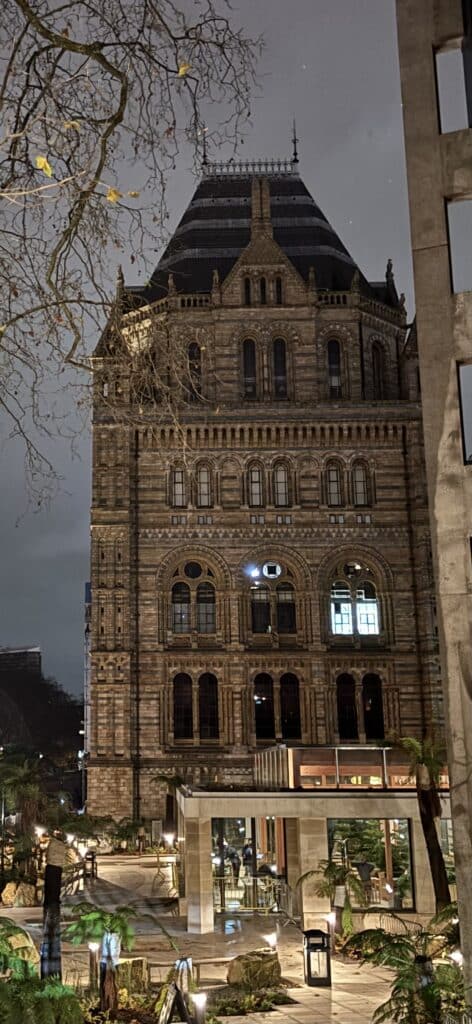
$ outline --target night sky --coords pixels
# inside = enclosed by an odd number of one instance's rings
[[[262,97],[253,100],[253,118],[240,152],[241,158],[290,157],[291,120],[295,114],[300,145],[300,173],[312,194],[368,279],[382,280],[388,257],[393,259],[397,288],[407,294],[409,320],[412,314],[412,281],[394,0],[233,0],[234,22],[243,25],[248,35],[265,35],[266,49],[260,65]],[[27,510],[21,447],[1,437],[2,599],[0,614],[0,646],[41,645],[45,674],[54,675],[66,689],[81,693],[83,669],[83,592],[89,569],[90,438],[84,435],[79,445],[80,458],[71,459],[69,447],[58,442],[47,450],[63,478],[62,492],[49,509],[36,514]],[[185,154],[169,185],[168,199],[173,223],[177,223],[194,191],[195,181],[187,166],[191,162]],[[209,154],[220,160],[225,154]]]

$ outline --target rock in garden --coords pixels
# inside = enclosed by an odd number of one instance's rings
[[[242,954],[234,958],[229,964],[227,976],[228,984],[244,986],[253,992],[259,989],[273,987],[279,985],[281,980],[281,969],[277,951],[264,949]]]
[[[1,900],[3,905],[9,907],[13,907],[15,902],[15,897],[17,889],[17,882],[8,882],[5,886],[1,894]]]
[[[32,907],[36,905],[36,891],[34,886],[28,883],[20,882],[16,891],[14,902],[14,907]]]

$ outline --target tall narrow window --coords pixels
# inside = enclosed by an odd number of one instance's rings
[[[190,590],[187,584],[183,583],[175,583],[172,589],[172,631],[175,633],[186,633],[190,631]]]
[[[264,306],[267,302],[267,291],[266,278],[262,277],[260,280],[260,303]]]
[[[276,589],[277,625],[277,633],[296,633],[296,617],[295,592],[291,583],[279,583]]]
[[[348,674],[343,674],[338,677],[336,684],[337,698],[338,733],[341,741],[346,740],[359,740],[355,687],[355,682],[352,676]]]
[[[335,339],[330,339],[328,343],[328,376],[329,398],[334,399],[342,397],[341,362],[341,352],[339,342]]]
[[[198,585],[197,589],[196,606],[196,613],[197,631],[200,633],[211,634],[215,633],[216,628],[215,605],[215,592],[212,585],[206,582]]]
[[[291,673],[285,673],[280,680],[280,699],[281,731],[283,739],[301,739],[301,723],[299,689],[299,682],[297,677]]]
[[[355,506],[366,506],[369,504],[368,479],[366,466],[361,462],[355,462],[352,473],[353,497],[353,502]]]
[[[205,673],[200,677],[198,687],[199,709],[199,732],[201,740],[210,739],[218,739],[219,735],[218,706],[218,685],[216,677],[210,673]]]
[[[385,398],[384,363],[384,354],[382,348],[378,343],[374,342],[372,346],[372,370],[373,392],[373,398],[379,400]]]
[[[375,635],[379,634],[379,612],[377,596],[375,586],[369,581],[364,581],[358,586],[356,597],[356,606],[357,632],[362,635]]]
[[[188,739],[193,739],[193,720],[192,697],[192,680],[186,673],[180,673],[174,678],[173,689],[173,701],[174,737],[177,740]]]
[[[211,507],[212,503],[211,490],[211,478],[209,465],[200,465],[197,469],[197,506],[200,508],[206,508]]]
[[[197,343],[191,343],[188,348],[188,368],[189,380],[187,392],[188,392],[188,401],[196,401],[200,399],[202,394],[201,386],[202,382],[201,377],[201,349]]]
[[[243,346],[243,385],[244,397],[250,399],[255,399],[257,395],[256,362],[256,347],[253,339],[245,339]]]
[[[277,305],[282,305],[283,298],[282,285],[282,278],[278,276],[275,280],[275,296]]]
[[[250,465],[248,472],[248,504],[252,507],[262,507],[264,502],[263,499],[263,487],[262,468],[257,465]]]
[[[274,469],[274,504],[278,507],[288,507],[290,503],[289,488],[289,483],[288,468],[286,464],[282,463],[277,463]]]
[[[253,586],[250,591],[251,597],[251,625],[253,633],[266,633],[270,631],[271,622],[270,619],[270,593],[268,587],[264,586]]]
[[[186,506],[185,481],[184,470],[181,468],[173,468],[171,472],[171,503],[173,507],[182,508]]]
[[[251,306],[251,281],[249,277],[244,277],[244,302],[246,306]]]
[[[332,585],[331,596],[331,630],[333,634],[344,636],[352,636],[353,632],[353,625],[352,602],[350,591],[348,585],[343,581],[337,581]]]
[[[364,717],[364,728],[367,741],[384,739],[385,733],[382,690],[382,682],[379,676],[373,673],[370,673],[363,677],[362,686],[362,697]]]
[[[286,351],[286,344],[284,339],[278,338],[273,341],[273,362],[274,384],[274,390],[275,398],[280,399],[285,399],[288,393],[287,384]]]
[[[273,682],[271,677],[265,673],[259,673],[254,681],[255,730],[257,739],[275,739],[275,725],[273,691]]]
[[[334,507],[343,505],[342,494],[341,470],[338,462],[331,462],[327,464],[326,475],[327,505]]]

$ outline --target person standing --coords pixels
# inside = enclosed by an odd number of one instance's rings
[[[46,862],[44,886],[43,913],[43,935],[40,953],[40,968],[41,978],[53,976],[61,978],[61,946],[60,923],[60,899],[63,868],[67,858],[67,847],[60,831],[56,830],[50,840],[46,854]]]

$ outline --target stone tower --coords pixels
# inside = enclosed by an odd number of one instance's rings
[[[161,818],[165,775],[203,783],[247,784],[252,781],[252,753],[262,745],[375,742],[391,735],[420,735],[441,717],[415,337],[396,292],[390,261],[384,281],[368,283],[304,185],[295,162],[208,165],[196,191],[147,288],[119,288],[114,313],[95,351],[92,537],[91,733],[88,774],[89,812]],[[142,361],[151,369],[145,386],[132,387]]]

